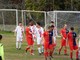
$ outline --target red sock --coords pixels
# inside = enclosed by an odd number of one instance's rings
[[[65,54],[67,54],[67,50],[65,48],[64,53]]]
[[[33,49],[31,49],[30,53],[33,53]]]
[[[26,50],[29,50],[30,48],[31,47],[27,47]]]
[[[48,53],[50,54],[51,57],[53,53],[53,52]]]
[[[70,51],[70,57],[72,60],[73,55],[72,51],[71,53]]]
[[[76,53],[76,60],[78,57],[78,50]]]
[[[48,52],[44,52],[44,55],[46,59],[48,56]]]
[[[61,48],[60,47],[59,52],[61,52]]]

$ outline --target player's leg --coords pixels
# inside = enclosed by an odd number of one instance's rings
[[[58,54],[56,52],[56,45],[57,45],[56,41],[56,37],[54,37],[54,46],[53,50],[54,54]]]
[[[67,48],[68,47],[64,46],[64,55],[67,55]]]
[[[64,45],[64,40],[62,38],[61,43],[61,45],[59,49],[59,54],[60,54],[62,49]]]
[[[80,45],[78,51],[78,56],[79,60],[80,60]]]
[[[70,59],[73,60],[73,50],[70,50]]]
[[[43,55],[44,49],[44,47],[42,43],[41,48],[41,52]]]
[[[21,36],[19,39],[19,49],[21,49],[22,41],[23,40]]]
[[[39,55],[41,55],[41,39],[39,38],[37,38],[37,42],[38,50]]]
[[[79,60],[78,55],[78,48],[76,51],[76,60]]]
[[[76,60],[79,60],[78,55],[79,51],[78,50],[78,46],[76,46],[78,45],[74,46],[74,50],[76,50]]]
[[[16,40],[16,49],[20,48],[19,47],[18,44],[19,46],[19,37],[17,35]]]
[[[54,52],[53,48],[54,50],[54,45],[52,43],[49,47],[49,55],[52,59],[53,57],[53,50]]]
[[[72,43],[71,45],[69,41],[70,53],[70,59],[73,60],[73,49],[74,51],[73,46]]]
[[[48,49],[48,44],[44,44],[44,54],[45,60],[48,60],[48,54],[49,56]]]
[[[31,45],[30,48],[30,54],[33,55],[34,55],[33,45]]]
[[[0,60],[2,60],[2,57],[0,55]]]

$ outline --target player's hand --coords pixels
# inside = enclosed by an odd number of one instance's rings
[[[67,39],[63,37],[64,41],[65,40]]]

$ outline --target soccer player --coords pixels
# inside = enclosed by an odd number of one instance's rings
[[[36,25],[33,24],[35,23],[31,20],[29,21],[30,27],[30,28],[33,34],[32,35],[34,42],[36,39]]]
[[[34,55],[33,50],[33,46],[34,42],[32,34],[33,34],[30,28],[31,24],[29,21],[29,24],[26,28],[26,39],[28,46],[26,48],[26,54],[28,50],[29,52],[30,50],[30,54],[33,55]]]
[[[19,49],[20,51],[21,47],[23,38],[24,27],[23,27],[21,22],[19,22],[19,24],[16,28],[15,30],[16,34],[16,49]]]
[[[70,59],[73,60],[73,52],[75,49],[76,53],[76,60],[80,60],[78,58],[78,47],[76,41],[76,39],[77,35],[75,31],[74,33],[74,27],[71,27],[70,29],[70,33],[69,31],[67,38],[68,36],[68,42],[70,49]]]
[[[78,42],[78,56],[79,60],[80,60],[80,36],[79,34],[78,40],[79,44]]]
[[[3,44],[1,43],[2,35],[0,35],[0,60],[4,60],[4,53]]]
[[[53,51],[53,46],[54,48],[53,43],[54,43],[53,40],[53,29],[52,28],[54,27],[50,26],[49,26],[47,31],[44,32],[43,35],[44,49],[44,52],[45,60],[47,60],[49,56],[49,59],[51,60],[52,53]]]
[[[41,26],[40,22],[37,22],[36,25],[36,35],[38,48],[39,55],[41,55],[43,52],[43,46],[41,42],[42,42],[42,36],[44,32],[44,30]]]
[[[67,43],[66,38],[67,40],[67,35],[69,31],[67,29],[67,25],[65,24],[63,28],[62,28],[60,32],[61,36],[61,47],[59,49],[59,55],[63,47],[65,48],[64,51],[64,55],[67,55],[67,48],[66,47]]]
[[[51,21],[51,26],[55,26],[53,28],[53,32],[54,44],[54,52],[53,50],[54,54],[56,54],[55,49],[57,44],[56,40],[57,34],[57,29],[54,23],[54,21]]]

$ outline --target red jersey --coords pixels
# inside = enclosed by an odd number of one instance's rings
[[[77,36],[75,32],[69,32],[68,35],[68,42],[71,43],[74,47],[76,44],[76,38]]]
[[[45,39],[44,43],[49,43],[49,33],[50,32],[46,31],[43,33],[44,41]]]
[[[26,38],[32,38],[32,34],[28,33],[31,31],[30,28],[26,27]]]
[[[62,28],[60,32],[64,38],[67,38],[67,35],[68,31],[66,29]]]

